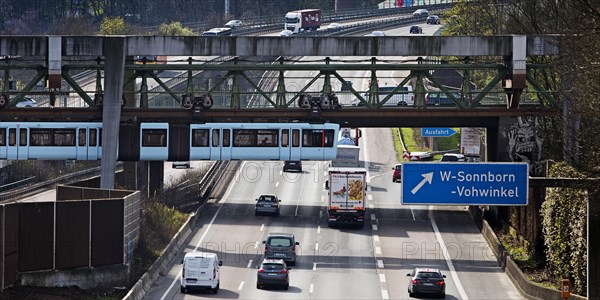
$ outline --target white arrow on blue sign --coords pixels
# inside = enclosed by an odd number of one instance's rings
[[[450,163],[405,162],[402,167],[402,189],[401,193],[402,204],[421,205],[498,205],[523,206],[528,204],[528,163],[462,163],[458,162]]]
[[[453,135],[457,132],[451,128],[422,128],[422,134],[421,132],[422,137],[448,137]]]

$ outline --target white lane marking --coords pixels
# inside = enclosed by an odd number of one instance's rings
[[[244,285],[244,281],[242,281],[239,286],[238,289],[238,291],[241,291]]]
[[[378,229],[378,225],[374,224],[372,224],[372,229],[373,231],[377,231]]]
[[[204,239],[210,230],[213,224],[221,210],[224,206],[227,199],[228,199],[232,189],[233,185],[230,185],[223,198],[222,204],[217,210],[207,226],[206,229],[198,242],[194,247],[193,251],[197,251]],[[168,288],[161,297],[160,300],[164,300],[181,276],[182,270],[180,270],[177,275],[172,281]],[[239,170],[243,169],[244,165],[242,165],[242,168],[238,169],[238,176],[239,174]]]
[[[375,242],[379,242],[379,236],[377,235],[373,235],[373,238]]]
[[[371,218],[371,220],[375,220],[376,219],[376,215],[374,214],[370,214]]]
[[[313,271],[316,270],[317,266],[317,264],[315,261],[313,264]]]
[[[377,268],[379,269],[383,269],[384,267],[384,265],[383,260],[377,260]],[[382,275],[384,274],[379,274]]]
[[[317,241],[315,244],[315,251],[318,252],[319,245]]]
[[[321,230],[321,226],[319,225],[317,228],[317,234],[320,234]]]
[[[375,208],[373,203],[369,203],[369,209],[374,209]]]
[[[382,299],[386,300],[389,299],[388,291],[387,290],[383,290],[381,291],[382,297]]]
[[[373,198],[371,194],[369,194],[368,193],[367,198],[369,201],[369,202],[372,201]],[[372,206],[372,203],[371,204]]]
[[[281,171],[280,169],[279,175],[281,176],[283,173],[282,169]]]
[[[413,218],[413,221],[416,220],[413,208],[414,207],[410,206],[410,210]]]
[[[258,230],[262,232],[264,229],[264,224],[261,224],[260,230]]]
[[[275,187],[278,187],[279,183],[280,182],[276,182]]]
[[[380,282],[382,283],[386,283],[386,278],[385,274],[379,274]]]
[[[297,200],[295,212],[294,216],[297,216],[298,214],[299,204],[302,193],[304,186],[304,182],[303,180],[301,186],[300,191],[300,195],[299,193],[298,198]]]
[[[324,202],[326,198],[326,197],[324,194],[321,198],[321,202]]]
[[[324,173],[324,177],[327,177],[328,173],[326,170]]]
[[[380,255],[382,254],[381,247],[375,247],[375,251],[376,255]]]
[[[314,286],[312,282],[309,287],[309,293],[312,294],[313,292]]]
[[[447,264],[451,275],[454,282],[459,292],[461,299],[468,300],[468,298],[458,276],[449,254],[447,247],[442,237],[434,217],[433,210],[432,211],[433,206],[429,206],[429,215],[434,232],[437,240],[442,250],[442,253]]]
[[[258,248],[259,244],[258,240],[257,243],[256,241],[254,247],[255,249]]]
[[[365,163],[365,167],[367,171],[368,175],[367,176],[367,190],[371,192],[371,180],[372,176],[370,170],[369,172],[370,162],[368,151],[365,150],[367,149],[361,149],[360,153],[361,151],[363,154],[363,158]],[[367,135],[365,134],[366,135],[362,135],[362,144],[364,145],[368,145],[367,139]],[[360,127],[359,130],[361,130]]]
[[[253,260],[249,260],[248,265],[247,263],[247,268],[250,268],[252,264]]]
[[[322,218],[323,213],[324,212],[320,210],[319,213],[319,218]]]

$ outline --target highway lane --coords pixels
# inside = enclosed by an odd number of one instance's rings
[[[328,229],[324,212],[323,189],[324,162],[307,162],[301,175],[279,173],[282,168],[269,166],[270,162],[245,162],[222,200],[210,204],[200,214],[198,222],[201,226],[184,250],[203,249],[219,253],[224,264],[221,274],[222,283],[218,298],[257,299],[352,299],[357,298],[380,299],[379,278],[376,271],[371,238],[371,228],[367,226],[362,230]],[[300,245],[298,264],[291,270],[290,290],[256,290],[256,268],[262,257],[262,241],[268,232],[294,233]],[[147,295],[145,299],[185,299],[213,297],[211,293],[201,291],[191,295],[182,295],[179,290],[180,260],[184,253],[180,253],[169,268],[168,275],[161,278]],[[282,198],[282,212],[280,217],[264,216],[253,216],[254,199],[261,193],[275,193]]]

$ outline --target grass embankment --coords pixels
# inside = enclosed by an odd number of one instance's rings
[[[420,128],[400,128],[405,147],[411,152],[426,152],[431,151],[430,146],[425,138],[421,137]],[[456,134],[449,137],[439,137],[435,138],[435,144],[436,142],[438,151],[444,151],[457,149],[457,146],[460,142],[460,134]],[[398,161],[402,161],[404,160],[402,156],[403,152],[402,144],[396,128],[392,128],[392,134]],[[434,162],[440,159],[442,155],[434,155]],[[459,131],[458,127],[453,130]]]

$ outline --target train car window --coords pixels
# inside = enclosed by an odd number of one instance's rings
[[[303,129],[303,147],[333,147],[333,143],[334,135],[335,131],[329,129],[325,130],[321,130]]]
[[[14,128],[10,128],[9,131],[9,142],[8,140],[9,146],[15,146],[16,144],[16,129]]]
[[[22,146],[27,146],[27,129],[23,128],[21,128],[19,134],[20,134],[20,138],[19,145]]]
[[[223,147],[230,147],[230,129],[223,129]]]
[[[192,132],[192,147],[208,147],[208,141],[209,141],[208,137],[209,133],[208,129],[194,129]]]
[[[48,146],[52,145],[52,130],[50,129],[31,129],[30,132],[30,146]]]
[[[167,147],[167,129],[142,129],[142,147]]]
[[[6,128],[0,128],[0,146],[6,146]]]
[[[289,145],[289,129],[284,129],[282,130],[281,139],[281,146],[284,147],[288,147]]]
[[[76,133],[75,129],[56,129],[55,128],[53,137],[55,146],[74,146],[76,145],[75,138],[76,137],[75,133]]]
[[[299,147],[300,143],[300,130],[298,129],[293,129],[292,132],[292,147]]]
[[[256,146],[257,143],[256,138],[256,134],[255,130],[247,129],[234,129],[233,135],[234,139],[233,144],[234,147],[251,147]]]
[[[219,143],[220,139],[219,129],[213,129],[212,132],[212,147],[219,147]]]
[[[86,129],[82,128],[79,129],[78,140],[78,146],[82,147],[86,146],[87,137],[86,133]]]
[[[90,129],[89,134],[89,146],[95,147],[97,144],[97,129]]]
[[[257,130],[257,140],[261,141],[260,146],[267,147],[277,147],[278,145],[278,129],[271,129],[269,130]]]

